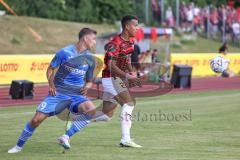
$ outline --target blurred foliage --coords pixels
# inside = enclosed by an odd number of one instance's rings
[[[10,41],[12,44],[20,44],[20,41],[17,37],[13,36]]]
[[[146,25],[146,2],[150,3],[149,4],[148,11],[148,25],[157,26],[161,22],[157,22],[153,17],[152,9],[151,0],[3,0],[19,15],[48,18],[53,19],[82,22],[97,23],[107,22],[105,23],[113,23],[118,20],[120,20],[123,15],[131,14],[138,15],[140,22],[144,22]],[[194,2],[194,4],[198,6],[203,7],[209,4],[215,6],[219,6],[222,4],[226,5],[228,0],[179,0],[181,4],[183,1],[187,4]],[[167,6],[171,6],[174,12],[176,7],[176,0],[164,0],[165,9],[167,9]],[[235,7],[240,5],[238,0],[235,0]],[[4,8],[0,3],[0,9],[4,9]],[[160,0],[155,1],[160,2]]]
[[[104,22],[111,23],[115,22],[115,21],[120,19],[123,15],[130,14],[134,13],[133,1],[117,0],[5,0],[6,3],[19,15],[48,18],[55,19],[73,21],[83,22],[100,23]],[[5,8],[0,4],[0,10]]]

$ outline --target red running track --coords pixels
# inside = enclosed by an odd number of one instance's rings
[[[240,77],[227,78],[215,77],[212,77],[208,78],[193,78],[192,81],[192,85],[190,89],[174,89],[169,92],[169,94],[182,93],[196,92],[213,91],[231,90],[240,89]],[[48,94],[48,86],[46,85],[36,85],[34,89],[34,98],[32,99],[21,99],[13,100],[9,95],[9,86],[7,87],[1,87],[0,90],[0,107],[18,106],[29,105],[35,105],[42,101],[44,97]],[[142,89],[144,90],[144,85]],[[95,95],[97,95],[96,92]]]

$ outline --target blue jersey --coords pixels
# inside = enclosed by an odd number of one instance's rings
[[[95,60],[89,50],[86,50],[80,53],[77,50],[76,46],[74,45],[70,45],[63,48],[57,52],[55,56],[52,60],[50,64],[52,68],[56,68],[59,67],[54,79],[54,83],[57,92],[70,95],[78,95],[80,94],[80,90],[85,84],[86,80],[90,80],[94,77],[93,73],[95,66]]]

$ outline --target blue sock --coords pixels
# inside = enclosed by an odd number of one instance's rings
[[[77,133],[79,131],[83,128],[87,126],[90,122],[91,116],[90,116],[86,114],[79,114],[77,117],[72,123],[71,127],[67,130],[65,134],[69,136],[70,137]]]
[[[18,147],[23,147],[23,146],[27,140],[31,137],[35,129],[36,128],[33,128],[31,127],[29,121],[25,126],[25,127],[22,132],[22,133],[19,138],[17,144]]]

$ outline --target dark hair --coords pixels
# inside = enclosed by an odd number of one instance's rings
[[[94,30],[89,28],[82,28],[79,33],[79,37],[78,35],[79,39],[79,40],[86,35],[91,34],[97,34],[97,31]]]
[[[222,53],[226,51],[227,50],[228,50],[227,42],[226,44],[225,42],[219,49],[219,53]]]
[[[123,17],[121,21],[122,29],[125,29],[126,25],[132,20],[137,20],[139,19],[135,16],[131,15],[127,15]]]

